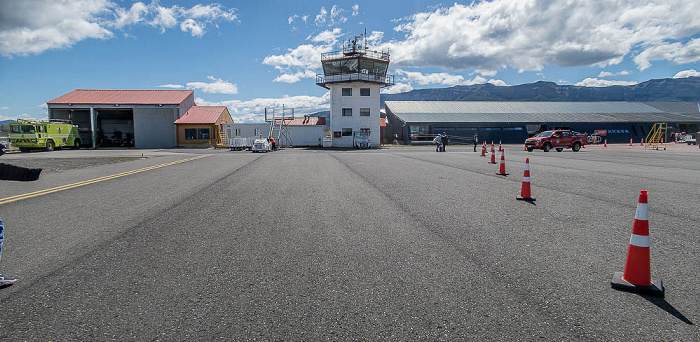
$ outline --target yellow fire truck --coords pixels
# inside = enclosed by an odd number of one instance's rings
[[[54,119],[47,121],[41,121],[18,119],[16,123],[10,123],[10,140],[13,146],[18,147],[21,152],[28,152],[32,149],[43,149],[47,151],[52,151],[57,147],[68,147],[76,149],[80,148],[81,142],[78,127],[68,120],[60,120]]]

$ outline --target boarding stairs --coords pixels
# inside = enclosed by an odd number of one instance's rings
[[[645,149],[652,149],[659,150],[660,145],[664,145],[663,147],[665,151],[665,145],[666,141],[665,141],[667,133],[667,123],[655,123],[651,130],[647,135],[645,139]]]
[[[269,136],[274,137],[278,148],[287,147],[292,147],[293,145],[290,132],[287,126],[288,123],[294,120],[294,112],[292,107],[291,111],[291,115],[285,115],[285,110],[290,110],[290,108],[282,107],[282,116],[275,116],[274,108],[269,109],[265,108],[265,120],[270,123]]]

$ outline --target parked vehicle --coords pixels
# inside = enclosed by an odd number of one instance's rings
[[[697,138],[699,134],[700,136],[700,132],[695,133],[697,134],[685,134],[682,139],[682,141],[686,142],[687,145],[696,145],[697,143]]]
[[[371,147],[371,143],[369,139],[369,135],[370,133],[366,131],[356,131],[354,132],[353,133],[353,147],[356,149],[366,149]]]
[[[545,153],[554,148],[559,152],[566,148],[571,148],[574,152],[578,152],[583,145],[587,142],[587,138],[585,134],[581,134],[570,130],[551,130],[542,132],[531,138],[529,138],[525,141],[525,145],[528,152],[532,152],[535,149],[542,149]]]
[[[238,151],[246,149],[251,149],[252,145],[250,143],[250,139],[248,138],[237,136],[238,137],[231,138],[229,142],[230,151],[231,150],[233,150]]]
[[[255,152],[263,152],[267,153],[267,152],[271,151],[271,146],[270,142],[266,139],[255,139],[252,146],[252,151]]]
[[[16,123],[10,123],[10,138],[12,145],[18,147],[21,152],[28,152],[32,149],[43,149],[46,151],[52,151],[58,147],[70,147],[76,149],[80,148],[81,143],[79,131],[77,125],[73,125],[71,121],[67,120],[56,120],[42,121],[18,119]]]

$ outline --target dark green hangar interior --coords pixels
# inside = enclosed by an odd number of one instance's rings
[[[476,132],[480,141],[501,141],[505,143],[523,143],[525,139],[542,131],[558,128],[566,128],[583,133],[603,135],[609,142],[628,142],[632,137],[635,141],[645,138],[655,123],[667,123],[669,133],[700,131],[700,111],[698,103],[694,102],[523,102],[455,101],[386,101],[385,106],[387,126],[384,139],[389,142],[397,141],[409,144],[430,143],[436,134],[447,133],[454,142],[470,142]]]

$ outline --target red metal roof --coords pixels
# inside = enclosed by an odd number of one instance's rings
[[[227,110],[227,106],[193,106],[180,118],[175,121],[175,124],[218,124],[217,120],[218,120],[222,113]]]
[[[132,105],[179,105],[190,96],[193,94],[193,90],[100,90],[78,89],[47,102],[50,104],[109,104]]]
[[[285,125],[294,126],[305,126],[324,125],[326,124],[325,117],[311,117],[306,116],[302,117],[296,117],[292,120],[289,119],[285,120]],[[276,121],[279,122],[280,118],[275,118]]]

